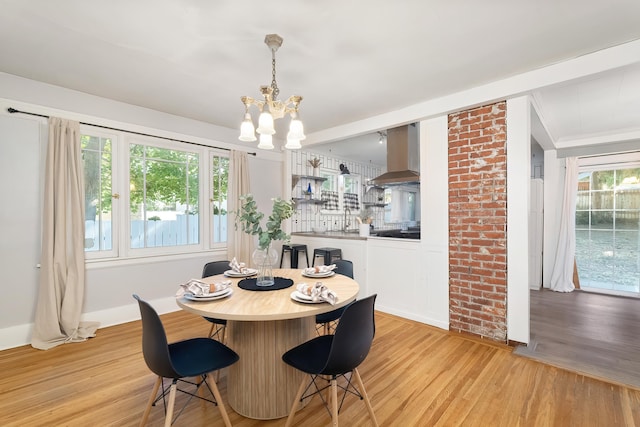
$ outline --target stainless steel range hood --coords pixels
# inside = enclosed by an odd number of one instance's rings
[[[413,184],[418,184],[420,180],[419,172],[413,171],[411,166],[419,170],[419,149],[418,144],[417,131],[413,125],[406,125],[399,127],[387,130],[387,172],[369,181],[371,185],[387,186]]]

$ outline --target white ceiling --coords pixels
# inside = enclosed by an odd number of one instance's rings
[[[277,78],[281,100],[295,93],[304,97],[300,109],[307,134],[358,121],[465,90],[640,39],[640,0],[543,0],[527,2],[508,0],[462,1],[408,0],[393,2],[380,0],[251,2],[244,0],[220,0],[209,2],[194,0],[152,0],[93,2],[78,0],[0,0],[0,71],[11,74],[226,127],[237,129],[244,113],[241,95],[259,97],[259,86],[271,83],[271,54],[263,41],[266,33],[279,33],[285,40],[277,55]],[[561,145],[608,135],[640,131],[640,57],[635,65],[538,90],[533,95],[551,141]]]

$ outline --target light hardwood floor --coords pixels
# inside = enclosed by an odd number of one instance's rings
[[[372,349],[360,370],[380,426],[640,426],[640,391],[606,383],[514,355],[511,348],[453,333],[382,313],[376,313],[377,330]],[[136,426],[155,380],[142,359],[140,321],[98,330],[98,336],[84,343],[68,344],[46,351],[35,350],[27,346],[0,352],[0,426]],[[206,334],[209,324],[199,317],[182,311],[162,316],[170,341]],[[209,404],[191,402],[175,426],[223,426],[218,409]],[[370,426],[364,403],[350,395],[340,414],[340,426]],[[295,426],[325,426],[330,424],[329,416],[316,398],[296,416]],[[233,426],[284,426],[284,420],[260,421],[243,418],[227,406]],[[159,406],[152,409],[149,425],[163,425],[163,409]],[[224,370],[219,381],[222,395],[226,399],[226,376]]]
[[[531,342],[527,348],[516,349],[517,354],[598,378],[640,389],[640,299],[630,298],[578,291],[567,293],[558,293],[546,289],[539,291],[531,291],[530,307],[531,315]]]

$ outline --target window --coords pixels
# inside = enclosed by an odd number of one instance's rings
[[[197,153],[137,144],[130,144],[130,190],[129,197],[130,249],[141,248],[199,244],[199,220],[198,216],[199,202],[199,157]]]
[[[640,167],[623,167],[613,170],[610,165],[607,169],[581,169],[579,176],[576,209],[576,258],[581,286],[585,288],[594,288],[610,291],[640,293],[640,287],[640,195]]]
[[[327,214],[333,213],[340,214],[344,212],[345,208],[348,208],[352,214],[356,214],[360,211],[361,197],[361,179],[359,175],[351,174],[341,174],[331,170],[321,170],[320,176],[328,179],[322,183],[321,189],[323,200],[328,200],[322,213]]]
[[[85,253],[87,259],[110,259],[194,252],[227,246],[227,203],[229,159],[218,150],[166,141],[133,139],[126,133],[103,134],[90,127],[80,128],[85,179]]]
[[[109,252],[113,250],[112,215],[112,172],[113,168],[112,155],[113,144],[111,137],[82,135],[81,144],[84,173],[85,207],[85,252]]]
[[[212,180],[210,200],[212,207],[212,216],[211,241],[214,245],[218,245],[222,243],[226,244],[227,240],[227,219],[228,215],[227,206],[228,184],[229,162],[229,158],[216,155],[212,155],[211,162]]]

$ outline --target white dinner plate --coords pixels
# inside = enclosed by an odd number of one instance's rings
[[[228,277],[236,277],[234,278],[241,277],[248,277],[256,274],[258,270],[254,269],[248,268],[246,273],[242,273],[231,270],[224,271],[224,275]]]
[[[298,302],[309,304],[315,304],[322,303],[325,302],[321,300],[315,301],[312,300],[311,297],[301,293],[298,291],[293,291],[290,295],[291,299]]]
[[[183,295],[185,299],[192,301],[211,301],[224,298],[232,294],[233,291],[231,287],[227,289],[203,296],[197,296],[191,293],[186,293]]]
[[[333,271],[317,273],[307,273],[303,271],[302,275],[306,277],[315,278],[324,278],[333,276],[336,273]]]

